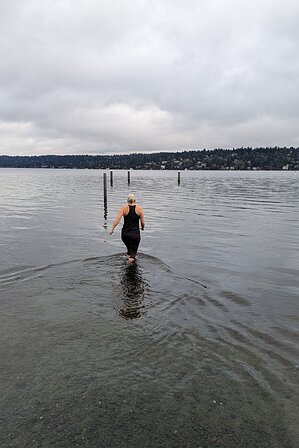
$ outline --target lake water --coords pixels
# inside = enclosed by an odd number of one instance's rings
[[[115,171],[113,187],[108,182],[108,206],[104,211],[103,192],[103,170],[33,170],[0,169],[0,341],[1,448],[89,447],[294,448],[298,446],[299,302],[299,231],[298,224],[299,180],[297,172],[182,172],[179,186],[176,171],[132,171],[129,187],[126,171]],[[107,231],[129,192],[134,192],[145,211],[146,221],[136,265],[126,265],[124,246],[120,239],[121,224],[111,237]]]

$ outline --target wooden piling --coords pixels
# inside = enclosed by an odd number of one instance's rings
[[[178,185],[180,185],[180,174],[182,173],[178,172]]]
[[[128,185],[130,185],[130,170],[128,170]]]
[[[104,214],[106,214],[107,210],[107,173],[103,173],[103,185],[104,201]]]
[[[112,188],[113,185],[113,171],[110,171],[110,184]]]

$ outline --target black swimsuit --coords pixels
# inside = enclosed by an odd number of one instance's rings
[[[122,230],[121,236],[123,241],[127,248],[127,253],[130,257],[135,259],[138,248],[140,241],[140,234],[139,223],[140,217],[137,215],[135,210],[136,206],[134,204],[133,206],[129,205],[129,213],[126,215],[124,215],[124,224]]]

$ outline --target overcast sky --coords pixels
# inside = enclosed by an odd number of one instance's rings
[[[0,154],[16,155],[35,154],[74,154],[78,153],[103,154],[158,151],[246,146],[299,146],[299,0],[21,0],[0,0]]]

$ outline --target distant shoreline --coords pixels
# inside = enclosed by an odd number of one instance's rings
[[[27,156],[16,156],[0,155],[0,168],[8,168],[79,169],[109,169],[113,170],[122,169],[149,170],[208,170],[267,171],[272,170],[276,171],[285,170],[297,171],[299,168],[299,148],[290,147],[288,148],[271,147],[261,148],[249,148],[202,150],[195,150],[176,152],[136,153],[117,155],[49,155]]]
[[[299,171],[299,168],[293,169],[236,169],[232,170],[226,169],[228,170],[222,169],[191,169],[193,168],[187,169],[187,168],[182,170],[178,169],[163,169],[139,168],[135,169],[129,168],[131,169],[121,168],[99,168],[65,167],[22,167],[8,166],[4,167],[0,166],[0,169],[7,170],[11,169],[22,170],[62,170],[78,170],[82,171],[84,170],[97,171],[95,170],[102,171],[108,170],[113,171],[127,171],[131,170],[138,171],[162,171],[167,172],[174,171],[172,172],[189,171],[195,172],[206,171],[212,171],[217,172],[215,171],[246,172],[271,172],[269,171],[278,172],[295,172]]]

